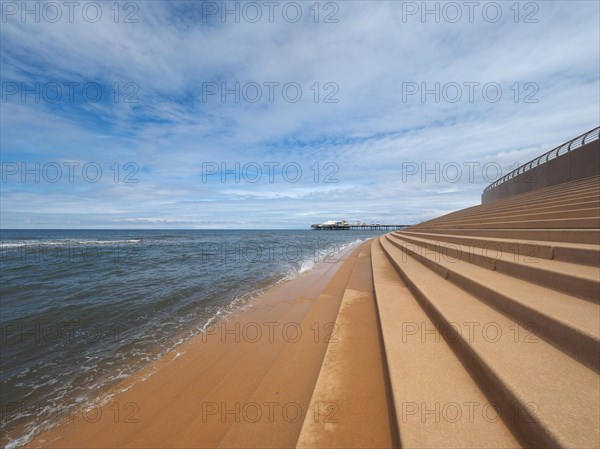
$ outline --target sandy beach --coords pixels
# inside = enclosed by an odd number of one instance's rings
[[[112,396],[103,406],[73,413],[66,422],[37,436],[26,447],[83,448],[150,447],[210,448],[215,447],[295,447],[302,428],[324,425],[335,435],[337,428],[354,429],[335,442],[338,447],[365,446],[364,436],[368,439],[370,447],[391,447],[391,434],[386,411],[387,403],[376,316],[368,258],[361,259],[371,249],[368,242],[342,256],[336,263],[325,263],[295,279],[273,287],[250,304],[208,327],[204,333],[190,340],[158,361],[115,387]],[[329,365],[340,363],[340,368],[352,375],[342,376],[340,382],[349,381],[348,385],[321,385],[315,388],[328,346],[332,349],[326,361]],[[343,313],[360,316],[349,330],[349,321],[336,321],[344,294],[353,289],[352,306]],[[361,403],[343,402],[350,386],[359,384],[370,385],[361,391]],[[336,359],[336,350],[349,351],[353,341],[361,347],[355,356]],[[352,404],[365,415],[373,418],[359,423],[352,419]]]

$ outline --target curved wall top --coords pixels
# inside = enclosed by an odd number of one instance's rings
[[[486,203],[511,196],[566,182],[600,174],[600,127],[597,127],[549,151],[505,175],[488,186],[482,194],[482,203]]]

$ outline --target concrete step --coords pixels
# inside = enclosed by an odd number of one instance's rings
[[[600,446],[600,396],[597,373],[593,371],[542,339],[538,339],[535,343],[516,342],[511,329],[518,329],[520,324],[480,301],[474,296],[441,277],[412,257],[403,257],[405,253],[386,238],[382,238],[381,243],[384,250],[401,276],[439,330],[443,336],[484,391],[489,400],[495,402],[504,419],[511,423],[511,428],[528,447],[592,448]],[[555,395],[560,391],[560,401]]]
[[[487,206],[497,205],[501,206],[508,202],[522,202],[529,201],[533,199],[538,199],[549,200],[575,194],[586,191],[589,192],[597,189],[600,184],[600,176],[594,176],[589,178],[560,184],[533,191],[523,193],[504,198],[484,204]]]
[[[598,196],[598,178],[595,178],[596,182],[591,182],[585,185],[570,185],[566,184],[532,192],[515,195],[492,202],[488,203],[482,204],[482,208],[504,208],[507,204],[520,205],[535,205],[550,204],[555,201],[562,201],[567,198],[578,198],[586,196]]]
[[[535,258],[542,258],[550,260],[558,260],[594,266],[596,267],[600,265],[600,246],[592,244],[583,244],[529,240],[495,238],[475,237],[449,234],[403,231],[397,231],[396,234],[400,233],[429,240],[452,243],[463,245],[494,249],[507,253],[520,255]]]
[[[459,229],[451,227],[446,228],[424,227],[411,227],[408,232],[419,233],[430,233],[463,236],[523,240],[555,242],[564,243],[585,244],[600,245],[600,229],[543,229],[545,228],[531,229]]]
[[[480,205],[450,213],[440,217],[433,219],[425,223],[431,223],[438,220],[453,219],[460,217],[479,216],[483,216],[488,214],[501,213],[516,211],[561,211],[567,209],[573,209],[583,207],[598,207],[600,194],[582,193],[576,196],[571,196],[561,199],[554,198],[542,201],[533,201],[524,203],[516,204],[509,203],[503,206],[492,207],[491,205]]]
[[[455,229],[545,229],[598,229],[600,226],[600,218],[593,216],[578,218],[561,218],[541,220],[522,220],[518,219],[514,220],[494,221],[487,223],[478,223],[456,224],[448,225]],[[414,226],[414,230],[435,230],[437,226]]]
[[[487,223],[497,221],[506,221],[516,218],[530,220],[536,219],[537,220],[559,218],[600,217],[600,208],[595,207],[593,208],[582,208],[578,209],[570,208],[565,208],[560,211],[527,211],[517,210],[502,212],[503,213],[474,214],[470,216],[463,216],[452,219],[448,218],[444,220],[444,226],[455,225],[466,223]]]
[[[410,244],[411,249],[423,256],[435,251],[438,255],[434,258],[451,264],[458,260],[469,263],[559,291],[580,298],[596,303],[600,303],[600,272],[596,266],[585,266],[575,263],[539,258],[526,253],[522,254],[501,251],[496,243],[483,246],[472,246],[455,243],[441,242],[402,233],[388,234],[396,239],[400,239]]]
[[[580,185],[576,182],[571,185],[568,183],[534,192],[514,196],[490,203],[472,207],[451,213],[428,221],[421,224],[431,225],[437,223],[441,220],[452,220],[461,217],[467,217],[475,215],[484,215],[488,213],[500,213],[514,211],[542,210],[545,208],[554,208],[558,206],[565,206],[565,209],[573,208],[573,205],[582,202],[597,202],[600,198],[600,177],[594,177],[592,182],[590,180],[587,186]]]
[[[600,372],[600,308],[596,304],[518,279],[508,275],[486,269],[460,260],[450,261],[433,253],[425,253],[413,244],[389,238],[389,242],[403,252],[403,260],[412,257],[419,261],[438,274],[491,306],[521,323],[521,328],[526,328],[532,337],[545,339],[596,371]]]
[[[390,416],[387,391],[387,376],[384,369],[371,269],[371,241],[363,244],[356,264],[347,285],[335,323],[335,333],[328,346],[310,402],[310,411],[306,414],[296,448],[383,448],[396,446],[394,439],[397,435],[390,427],[390,420],[381,418]]]
[[[505,422],[495,416],[487,398],[438,331],[418,302],[405,285],[384,252],[377,237],[372,243],[372,265],[375,293],[388,372],[400,443],[399,447],[410,448],[492,448],[521,447],[510,431]],[[482,413],[484,408],[490,411],[490,419]],[[421,332],[427,330],[425,338]]]
[[[598,193],[597,189],[600,184],[600,176],[595,176],[584,180],[580,180],[553,186],[538,190],[511,196],[480,205],[484,208],[501,208],[508,204],[528,203],[535,201],[550,202],[554,200],[560,200],[566,197],[573,196],[577,196],[578,194],[585,193],[593,195]],[[470,209],[464,209],[465,211]]]
[[[560,202],[552,202],[551,205],[528,205],[517,208],[508,206],[502,209],[474,210],[469,213],[463,213],[449,214],[439,218],[440,221],[447,223],[459,219],[463,219],[472,217],[479,218],[485,218],[490,216],[508,214],[516,212],[536,213],[541,212],[561,212],[575,209],[596,208],[600,208],[600,200],[595,199],[591,201],[587,196],[585,200],[576,200],[574,203],[571,199]],[[437,219],[427,222],[430,223]]]
[[[439,221],[438,224],[444,227],[450,227],[450,225],[459,221],[494,218],[496,219],[517,216],[520,214],[536,214],[540,213],[549,214],[555,214],[553,218],[570,218],[561,214],[565,213],[569,213],[570,216],[577,213],[572,211],[575,209],[591,209],[600,210],[600,201],[586,201],[588,202],[574,204],[567,211],[567,205],[555,206],[546,209],[536,208],[530,208],[525,211],[491,211],[479,214],[477,213],[466,215],[458,215],[454,217],[444,216],[444,219]],[[434,225],[431,222],[429,226]]]

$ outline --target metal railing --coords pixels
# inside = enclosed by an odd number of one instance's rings
[[[553,149],[539,156],[498,179],[484,189],[484,193],[485,193],[515,177],[525,172],[543,164],[564,154],[581,147],[600,138],[600,126],[599,126]]]

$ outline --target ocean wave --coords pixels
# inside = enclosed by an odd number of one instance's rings
[[[291,280],[324,264],[331,264],[336,263],[348,252],[365,241],[364,239],[356,239],[354,241],[339,245],[335,247],[326,247],[316,250],[314,254],[301,260],[289,269],[282,280]]]
[[[42,240],[36,240],[31,239],[27,240],[22,240],[8,243],[4,242],[0,242],[0,249],[7,249],[37,246],[54,246],[61,245],[65,246],[72,245],[112,245],[124,243],[132,244],[141,242],[143,239],[103,240],[92,240],[70,239]]]

